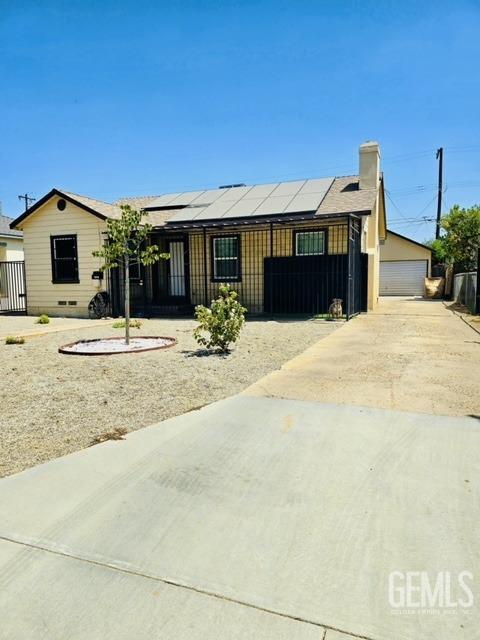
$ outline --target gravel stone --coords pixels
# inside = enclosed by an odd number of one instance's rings
[[[248,321],[239,340],[229,355],[218,355],[199,348],[192,335],[196,322],[189,319],[164,320],[143,320],[141,329],[131,329],[132,336],[174,336],[179,342],[172,348],[138,353],[88,357],[59,354],[58,348],[73,341],[122,335],[122,330],[104,326],[65,331],[27,339],[24,345],[0,345],[1,376],[0,381],[0,476],[12,474],[29,467],[89,446],[94,438],[119,427],[132,431],[200,407],[239,392],[342,325],[318,320]]]

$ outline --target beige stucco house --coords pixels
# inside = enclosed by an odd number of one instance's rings
[[[346,317],[375,306],[379,297],[380,242],[386,238],[386,217],[383,178],[380,168],[380,149],[376,142],[362,144],[359,150],[359,171],[357,175],[254,185],[235,184],[204,191],[173,193],[141,198],[122,199],[112,204],[54,188],[11,224],[12,229],[23,231],[26,270],[28,314],[87,316],[90,299],[100,290],[110,291],[113,313],[122,314],[122,279],[116,270],[104,276],[100,272],[101,262],[91,254],[106,240],[106,221],[121,216],[120,206],[127,203],[146,212],[146,219],[153,227],[149,241],[170,254],[170,259],[149,267],[132,269],[131,284],[134,313],[149,315],[189,311],[198,303],[209,303],[221,282],[231,282],[250,313],[326,313],[334,297],[342,299]]]
[[[386,239],[380,243],[380,294],[386,296],[390,295],[405,296],[423,296],[425,292],[425,278],[431,276],[431,268],[432,250],[427,246],[388,229]]]

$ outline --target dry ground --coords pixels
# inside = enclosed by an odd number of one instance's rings
[[[146,320],[140,330],[131,330],[137,335],[170,335],[178,338],[178,345],[170,349],[137,354],[96,357],[69,356],[57,353],[58,347],[75,340],[122,334],[108,326],[70,330],[27,339],[25,345],[0,345],[1,376],[0,381],[0,476],[6,475],[88,446],[93,439],[105,432],[120,428],[132,431],[239,392],[341,325],[322,321],[248,321],[238,345],[229,356],[201,355],[191,333],[196,323],[192,320]],[[4,318],[0,317],[0,335]]]
[[[4,339],[8,335],[21,336],[41,335],[70,329],[75,330],[97,326],[112,325],[115,320],[109,319],[96,320],[72,318],[52,317],[48,324],[37,324],[38,316],[14,315],[0,315],[0,339]]]
[[[273,372],[247,389],[245,394],[327,402],[363,405],[388,409],[452,416],[480,415],[480,336],[457,315],[447,308],[441,300],[425,300],[413,298],[382,298],[375,311],[361,316],[327,338],[319,342],[291,361],[281,371]]]

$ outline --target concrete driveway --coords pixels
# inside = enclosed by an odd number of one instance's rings
[[[144,640],[161,637],[168,640],[267,639],[472,640],[480,636],[478,528],[480,517],[480,422],[472,417],[439,416],[369,407],[299,400],[244,395],[237,396],[129,435],[126,441],[106,443],[0,480],[0,615],[2,640],[46,639]],[[448,571],[453,585],[463,570],[473,574],[474,606],[427,610],[397,608],[389,599],[389,578],[392,572],[423,572],[434,582],[440,571]],[[348,340],[367,331],[361,317],[323,340],[346,332]],[[435,304],[431,317],[449,320]],[[417,330],[405,328],[406,346]],[[384,315],[372,316],[373,322],[385,323]],[[347,377],[344,393],[354,387]],[[475,377],[479,361],[468,372]]]
[[[442,301],[405,298],[382,298],[376,311],[359,317],[314,345],[276,371],[258,381],[244,392],[249,395],[343,403],[433,414],[458,416],[480,414],[480,335],[445,306]]]

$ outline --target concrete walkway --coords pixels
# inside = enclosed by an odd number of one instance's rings
[[[444,305],[442,301],[398,298],[383,298],[375,312],[358,317],[285,364],[281,370],[273,372],[244,391],[248,395],[353,404],[441,415],[480,415],[480,340],[477,333]]]
[[[0,615],[2,640],[150,640],[157,637],[166,640],[348,640],[474,640],[480,636],[478,526],[480,519],[480,424],[476,418],[432,415],[405,411],[406,395],[402,411],[345,404],[356,385],[348,375],[336,383],[345,388],[340,404],[244,395],[234,397],[128,435],[127,440],[99,445],[0,480]],[[451,385],[464,385],[461,357],[470,355],[469,339],[476,334],[456,316],[454,326],[436,303],[418,318],[414,305],[400,315],[397,307],[347,324],[313,347],[303,364],[321,385],[314,357],[328,357],[320,346],[343,334],[344,339],[331,343],[331,365],[347,352],[344,341],[361,345],[343,366],[346,374],[370,341],[375,355],[368,362],[378,364],[387,344],[385,318],[390,317],[396,328],[391,337],[394,359],[415,349],[423,363],[429,350],[434,362],[441,360],[431,326],[451,339],[457,336],[446,362],[456,367]],[[398,610],[389,600],[389,577],[392,572],[424,572],[434,584],[440,571],[450,571],[454,588],[460,571],[473,574],[474,605],[468,608]],[[290,372],[293,393],[300,393],[298,360],[278,373],[282,392],[287,388],[284,376]],[[480,361],[470,360],[469,377],[476,377]],[[270,375],[261,385],[278,395]],[[413,375],[411,362],[404,362],[403,375]],[[411,386],[413,402],[419,402],[414,381]],[[477,396],[470,404],[479,413]],[[406,380],[392,386],[404,390]],[[454,389],[448,395],[445,406],[455,395]],[[437,386],[447,394],[446,382]]]

